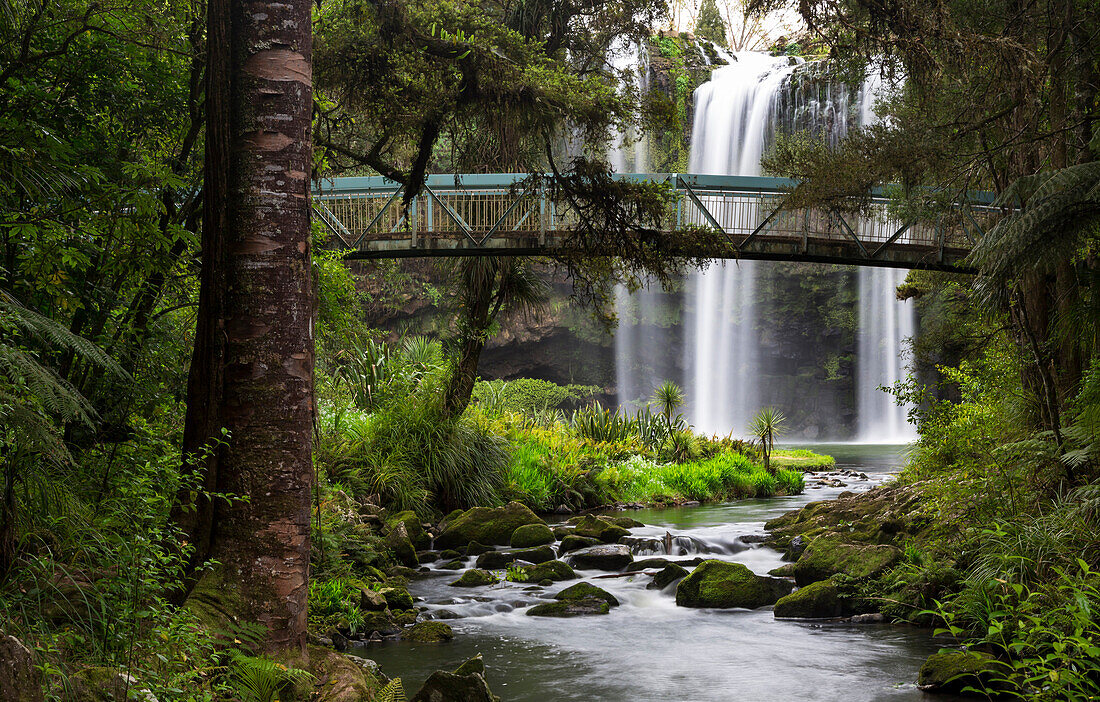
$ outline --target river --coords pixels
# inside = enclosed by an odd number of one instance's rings
[[[544,589],[514,582],[470,591],[448,586],[461,572],[433,570],[429,577],[410,583],[410,592],[432,611],[445,609],[461,618],[448,621],[457,637],[446,644],[378,643],[352,651],[377,662],[388,675],[401,678],[410,696],[435,669],[452,669],[479,653],[484,656],[490,688],[506,702],[568,700],[608,702],[766,700],[898,701],[932,699],[914,687],[916,672],[925,658],[939,648],[926,630],[897,626],[775,620],[770,608],[755,610],[699,610],[676,607],[673,591],[647,590],[648,576],[592,580],[599,572],[578,571],[578,576],[613,593],[623,604],[608,615],[561,619],[524,616],[525,609],[577,581],[556,584]],[[761,575],[781,564],[780,554],[770,548],[742,542],[738,537],[763,534],[765,520],[811,501],[832,498],[844,490],[863,491],[888,478],[901,463],[900,447],[835,444],[813,448],[836,456],[838,470],[866,474],[868,479],[841,477],[847,487],[808,487],[804,495],[681,508],[640,510],[626,513],[647,525],[632,530],[632,535],[661,537],[667,532],[692,537],[718,552],[706,556],[741,562]]]

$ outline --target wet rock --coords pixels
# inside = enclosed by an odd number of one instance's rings
[[[614,607],[619,606],[619,602],[615,596],[608,592],[587,582],[582,581],[571,586],[555,594],[554,598],[561,601],[574,600],[578,600],[592,598],[600,599],[608,603],[609,607]]]
[[[438,553],[434,551],[428,550],[426,551],[418,551],[416,554],[418,562],[422,564],[433,562],[439,559]]]
[[[768,571],[768,574],[775,577],[792,578],[794,577],[794,563],[788,563]]]
[[[465,555],[469,557],[475,557],[487,552],[494,550],[492,546],[488,546],[475,541],[469,544],[465,549]]]
[[[574,526],[573,533],[580,536],[595,538],[604,543],[613,543],[624,537],[629,535],[629,531],[603,518],[588,515],[578,520]]]
[[[990,685],[995,677],[1003,676],[1007,671],[1004,665],[989,654],[975,651],[951,651],[934,654],[927,659],[920,669],[918,675],[918,685],[923,690],[929,692],[959,694],[966,686],[979,687]]]
[[[741,543],[748,544],[756,544],[765,543],[769,540],[769,536],[766,534],[743,534],[738,537],[738,539]]]
[[[387,529],[392,531],[398,524],[405,525],[406,534],[415,548],[421,550],[430,549],[432,540],[431,537],[424,529],[417,515],[411,509],[397,513],[387,519]]]
[[[394,619],[399,626],[406,627],[414,625],[417,621],[419,617],[419,613],[414,610],[406,610],[394,614]]]
[[[41,676],[37,668],[31,652],[18,638],[0,633],[0,699],[15,702],[40,702],[44,699]]]
[[[364,613],[362,625],[358,628],[358,633],[368,636],[373,633],[377,633],[383,637],[397,634],[401,632],[402,628],[400,624],[396,620],[395,616],[388,612],[373,612],[369,613]]]
[[[559,525],[552,528],[552,532],[556,540],[560,540],[564,539],[573,534],[574,531],[572,526]]]
[[[637,571],[663,568],[671,563],[668,559],[659,557],[653,557],[634,561],[630,565],[630,570],[637,570]]]
[[[364,586],[360,586],[359,608],[364,611],[383,611],[389,606],[385,597],[381,592],[373,590]]]
[[[576,575],[571,567],[567,564],[559,560],[555,560],[532,566],[526,566],[521,569],[525,577],[527,582],[537,582],[541,584],[544,581],[559,581],[575,579]]]
[[[881,613],[867,613],[852,616],[849,621],[854,624],[873,624],[884,623],[886,619],[885,615]]]
[[[843,541],[842,537],[825,535],[815,538],[808,546],[798,561],[794,563],[793,573],[797,584],[802,587],[827,578],[838,573],[843,573],[855,578],[870,577],[878,574],[900,561],[903,553],[896,547],[883,544],[863,544]]]
[[[791,540],[785,555],[785,560],[796,561],[804,553],[807,543],[807,541],[804,536],[798,535]]]
[[[563,504],[556,507],[553,513],[557,515],[565,515],[572,514],[573,510]]]
[[[457,559],[463,557],[463,553],[457,550],[453,549],[447,549],[439,552],[438,555],[439,559],[445,561]]]
[[[675,582],[687,576],[689,572],[684,568],[676,564],[670,563],[655,575],[652,582],[647,585],[647,589],[654,589],[661,590]]]
[[[482,554],[477,558],[476,567],[482,569],[499,569],[504,568],[516,561],[526,561],[533,564],[543,563],[555,559],[553,548],[544,545],[536,548],[519,550],[503,551],[492,551]]]
[[[438,567],[441,570],[461,570],[466,567],[466,563],[465,559],[455,559],[444,564]]]
[[[633,555],[627,546],[619,544],[606,544],[586,548],[571,552],[567,560],[573,567],[584,569],[595,569],[609,571],[620,571],[633,561]]]
[[[604,615],[609,613],[610,607],[608,601],[595,597],[587,597],[578,599],[563,600],[536,605],[527,611],[527,616],[550,617],[558,617],[563,618],[592,615]]]
[[[497,583],[497,577],[485,570],[473,569],[469,569],[457,580],[449,584],[454,587],[476,587],[490,585]]]
[[[773,604],[791,591],[791,584],[784,580],[757,575],[741,564],[708,559],[680,582],[676,591],[676,605],[685,607],[732,608],[736,607],[752,609]]]
[[[691,500],[683,502],[680,506],[685,507],[691,507],[698,506],[701,504],[699,501]]]
[[[598,545],[602,543],[599,539],[571,534],[567,534],[561,541],[558,547],[558,553],[560,557],[569,552],[588,547]]]
[[[619,527],[627,529],[636,528],[645,526],[645,524],[631,517],[622,515],[618,515],[616,516],[604,516],[603,519],[607,520]]]
[[[452,610],[444,609],[440,609],[431,613],[432,618],[436,620],[453,620],[462,618],[462,616]]]
[[[396,559],[403,565],[410,568],[419,567],[415,549],[404,524],[398,521],[388,532],[385,538],[386,545],[393,553]]]
[[[414,602],[412,597],[406,588],[402,587],[388,587],[379,591],[384,598],[390,609],[397,610],[404,610],[414,608]]]
[[[402,639],[415,642],[424,643],[429,643],[449,641],[454,638],[454,633],[450,626],[441,622],[435,621],[425,621],[416,624],[402,634]]]
[[[774,614],[775,618],[834,618],[850,616],[855,613],[850,599],[843,596],[833,579],[813,583],[781,598],[775,603]]]
[[[505,506],[498,508],[475,507],[450,521],[436,539],[435,544],[437,548],[445,549],[477,542],[481,544],[500,545],[508,545],[513,532],[519,527],[530,524],[545,524],[542,520],[525,506],[517,502],[512,502]]]
[[[538,581],[538,585],[542,587],[547,587],[552,585],[554,581],[548,578],[544,579]]]
[[[441,671],[434,672],[409,702],[500,702],[498,697],[492,694],[484,677],[484,666],[479,657],[466,662],[452,673]]]
[[[512,534],[510,541],[510,545],[514,548],[528,548],[540,546],[553,543],[555,539],[553,532],[546,524],[529,524],[517,528]]]
[[[302,659],[300,654],[280,657],[279,662],[285,665],[307,670],[313,677],[291,685],[289,689],[280,690],[280,698],[287,700],[315,700],[319,702],[359,702],[370,699],[375,699],[375,695],[385,681],[373,661],[341,654],[335,651],[315,646],[308,646],[308,662]]]

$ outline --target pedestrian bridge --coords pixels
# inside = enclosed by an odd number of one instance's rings
[[[964,261],[972,246],[1001,214],[988,193],[978,193],[956,203],[953,213],[937,222],[904,222],[889,216],[886,193],[876,191],[872,198],[873,216],[856,216],[831,209],[791,209],[783,206],[796,181],[779,178],[674,174],[620,174],[618,178],[667,182],[675,192],[676,205],[665,226],[669,230],[699,226],[714,231],[715,246],[700,253],[706,257],[819,262],[889,267],[968,271]],[[346,177],[322,180],[314,192],[314,214],[333,235],[328,246],[347,252],[347,259],[398,258],[402,257],[551,255],[568,249],[577,215],[568,204],[551,197],[542,180],[523,174],[430,175],[424,188],[407,209],[402,207],[403,185],[382,177]]]

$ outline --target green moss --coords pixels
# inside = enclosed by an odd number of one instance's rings
[[[799,586],[805,586],[818,581],[826,579],[835,574],[842,573],[854,578],[864,578],[878,575],[901,560],[902,553],[897,547],[881,544],[867,544],[846,542],[840,535],[821,535],[814,539],[800,558],[794,565],[794,577]]]
[[[503,551],[493,551],[487,552],[478,557],[476,563],[477,568],[493,570],[504,568],[518,560],[536,564],[554,560],[555,556],[553,549],[548,546],[540,546],[535,548]]]
[[[775,605],[774,616],[778,618],[829,618],[849,616],[855,613],[848,598],[843,596],[840,589],[833,579],[813,583],[781,598]]]
[[[576,575],[571,567],[567,564],[559,560],[555,560],[536,565],[523,567],[522,571],[526,577],[524,582],[540,582],[545,580],[556,581],[575,579]]]
[[[744,608],[752,609],[773,604],[781,597],[789,593],[791,589],[790,583],[780,580],[756,575],[742,564],[708,559],[701,564],[677,585],[676,604],[683,607]]]
[[[512,534],[510,540],[510,545],[514,548],[526,548],[539,546],[552,543],[555,539],[552,531],[546,524],[529,524],[518,527]]]
[[[451,586],[458,587],[477,587],[495,584],[498,580],[493,574],[487,571],[478,569],[469,569],[457,580],[450,583]]]
[[[388,587],[380,590],[380,594],[384,597],[387,604],[392,610],[404,610],[414,608],[414,602],[412,597],[406,588],[402,587]]]
[[[424,643],[441,642],[450,641],[455,637],[452,628],[448,625],[444,623],[435,621],[424,621],[416,624],[402,634],[402,638],[409,641]]]
[[[629,531],[605,519],[589,515],[584,517],[578,521],[574,528],[573,533],[578,536],[594,538],[606,543],[612,543],[617,541],[621,538],[629,535]]]
[[[947,693],[959,693],[966,686],[980,687],[984,684],[988,683],[993,674],[1003,668],[1003,664],[998,663],[990,654],[974,651],[945,651],[931,655],[922,666],[918,674],[918,685],[933,691]]]
[[[554,596],[556,600],[576,600],[590,598],[600,599],[608,603],[609,606],[614,607],[619,606],[619,601],[610,593],[587,582],[582,581],[571,586],[561,591]]]
[[[530,524],[545,524],[542,520],[525,506],[517,502],[512,502],[502,508],[489,508],[479,507],[471,509],[451,521],[435,541],[436,546],[443,549],[464,546],[476,541],[482,544],[499,545],[509,545],[513,532],[519,527]]]
[[[584,597],[540,604],[533,607],[526,612],[527,616],[568,618],[577,616],[598,615],[609,614],[610,604],[604,599],[596,597]]]

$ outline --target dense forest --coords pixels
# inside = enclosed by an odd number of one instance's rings
[[[375,652],[428,660],[469,633],[424,594],[436,581],[480,605],[508,595],[507,609],[560,627],[616,615],[630,581],[725,626],[718,609],[773,609],[774,617],[887,624],[944,648],[898,681],[932,692],[1042,700],[1089,700],[1100,694],[1100,300],[1096,251],[1100,236],[1100,14],[1092,0],[899,0],[703,1],[688,23],[684,4],[659,0],[418,2],[411,0],[239,1],[0,0],[0,570],[0,697],[16,701],[404,700],[403,679],[370,660]],[[990,192],[998,217],[974,244],[965,272],[912,270],[896,295],[920,305],[921,331],[909,350],[922,370],[889,388],[920,431],[899,472],[881,484],[814,451],[781,443],[811,419],[762,406],[750,425],[713,437],[690,426],[684,389],[656,374],[647,405],[617,408],[607,373],[488,381],[478,367],[504,335],[525,354],[520,331],[556,314],[582,342],[615,333],[615,289],[636,290],[648,281],[675,294],[684,274],[731,250],[709,226],[667,227],[679,204],[667,182],[615,178],[606,153],[624,134],[648,134],[660,171],[686,171],[693,91],[708,80],[727,48],[759,48],[814,65],[835,84],[857,84],[873,73],[897,87],[876,107],[880,119],[831,145],[806,130],[780,135],[762,160],[766,173],[796,179],[785,206],[872,216],[871,191],[887,192],[893,218],[953,225],[960,195]],[[322,178],[381,175],[402,186],[395,205],[407,214],[433,173],[531,173],[550,198],[578,213],[564,246],[541,257],[446,257],[420,263],[346,261],[312,203]],[[768,324],[788,348],[852,334],[851,303],[837,282],[851,272],[787,264],[806,281],[800,293],[771,282]],[[623,509],[706,510],[733,503],[759,510],[768,532],[717,545],[624,515]],[[406,689],[411,700],[508,700],[490,664],[474,656]],[[608,59],[624,46],[644,46],[658,81],[641,84]],[[742,550],[776,556],[767,577],[729,559]],[[432,311],[420,329],[369,322],[406,316],[412,301]],[[812,378],[841,379],[845,340]],[[584,359],[591,347],[570,341],[553,353]],[[577,689],[561,699],[632,699]],[[820,330],[806,306],[834,315]],[[821,488],[830,499],[783,502]]]

